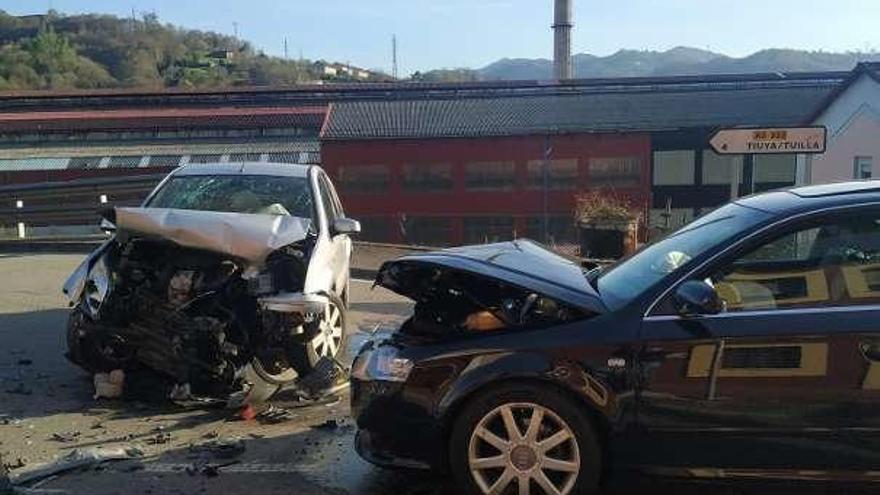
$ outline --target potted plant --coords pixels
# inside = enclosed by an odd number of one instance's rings
[[[607,191],[595,190],[576,196],[575,218],[578,229],[582,257],[597,259],[617,259],[635,250],[638,227],[641,216],[640,212],[626,199]]]

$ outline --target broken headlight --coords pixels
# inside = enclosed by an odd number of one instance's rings
[[[352,377],[362,381],[378,381],[405,382],[413,368],[414,363],[409,359],[398,356],[399,349],[386,345],[371,349],[366,349],[358,356],[353,364],[351,373]]]
[[[109,292],[110,284],[110,272],[107,263],[106,257],[100,257],[96,262],[89,273],[83,287],[83,294],[82,301],[84,308],[92,318],[97,318],[101,307]]]

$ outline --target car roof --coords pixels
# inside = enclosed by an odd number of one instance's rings
[[[818,185],[803,186],[748,196],[735,201],[738,204],[771,213],[788,215],[807,211],[846,206],[856,206],[862,204],[880,203],[880,180],[864,180]]]
[[[185,164],[174,171],[174,175],[178,176],[197,175],[255,175],[297,177],[307,178],[309,171],[314,165],[293,164],[289,163],[257,162],[217,162],[201,164]]]

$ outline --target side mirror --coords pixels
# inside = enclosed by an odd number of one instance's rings
[[[679,310],[680,314],[685,316],[718,314],[724,310],[724,303],[714,288],[704,281],[692,280],[686,282],[678,287],[674,295],[674,300]]]
[[[346,234],[353,235],[361,233],[361,226],[359,221],[353,219],[342,217],[334,220],[333,225],[333,230],[334,234]]]
[[[116,232],[116,226],[107,219],[102,219],[99,226],[100,230],[106,234],[110,235]]]

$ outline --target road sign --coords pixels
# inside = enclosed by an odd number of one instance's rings
[[[751,129],[721,129],[715,132],[710,139],[710,145],[717,154],[815,154],[824,153],[826,148],[826,128],[821,126],[812,127],[790,127]]]

